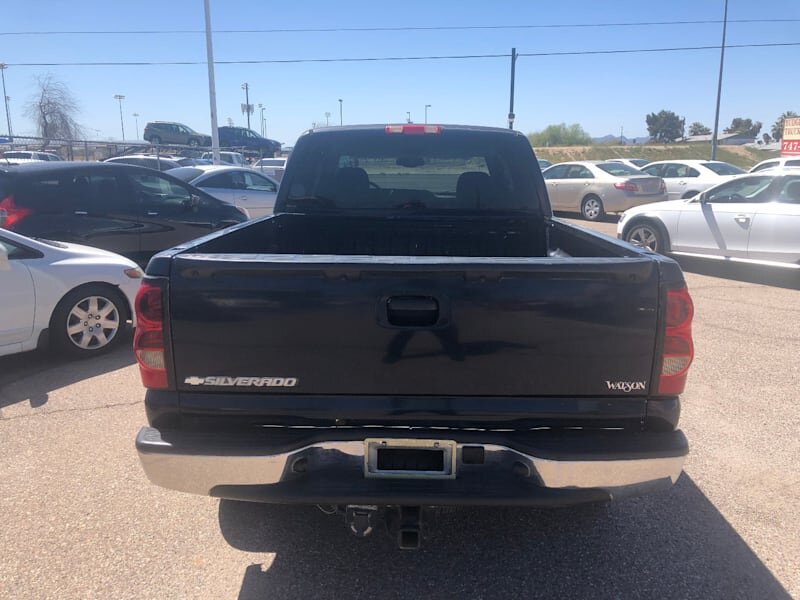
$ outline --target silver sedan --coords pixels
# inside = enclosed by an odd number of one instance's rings
[[[593,221],[600,219],[606,213],[621,212],[638,205],[667,200],[667,191],[663,180],[659,177],[650,176],[623,163],[583,161],[557,164],[550,167],[543,172],[552,208],[557,211],[580,212],[584,218]]]
[[[272,214],[279,185],[277,181],[250,168],[244,167],[217,165],[197,165],[172,169],[168,173],[204,191],[221,200],[237,207],[250,218],[256,218]]]
[[[619,238],[660,253],[700,256],[725,260],[755,262],[800,269],[800,167],[768,170],[739,176],[719,184],[692,198],[636,207],[624,213],[618,224],[617,231]]]

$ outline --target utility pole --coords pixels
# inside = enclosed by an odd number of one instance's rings
[[[247,128],[250,129],[250,120],[251,106],[249,102],[249,86],[247,82],[242,84],[242,88],[245,92],[246,96],[245,110],[247,117]]]
[[[5,106],[5,110],[7,122],[7,132],[9,137],[13,136],[12,128],[10,119],[9,102],[10,98],[6,94],[6,90],[5,77],[4,73],[8,66],[4,63],[0,63],[0,75],[2,75],[2,82],[3,94]]]
[[[113,98],[119,101],[120,117],[121,126],[122,134],[122,141],[125,141],[125,135],[124,126],[123,113],[122,102],[125,98],[125,96],[120,94],[116,94]]]
[[[510,92],[510,101],[508,117],[509,129],[513,129],[515,117],[514,110],[515,80],[515,66],[517,58],[516,48],[512,48],[511,59],[511,69]]]
[[[425,108],[424,115],[424,123],[427,124],[428,122],[428,110],[431,106],[430,104],[426,104],[424,108]]]
[[[214,66],[212,34],[209,0],[204,0],[205,30],[206,38],[209,92],[212,144],[212,156],[214,164],[220,164],[219,134],[218,134],[217,111]]]
[[[139,113],[133,113],[132,116],[134,116],[135,120],[136,134],[136,140],[139,140],[138,120]]]
[[[342,109],[343,103],[343,99],[339,98],[341,99],[338,99],[340,110],[340,126],[344,125],[343,124],[343,107]]]
[[[711,150],[711,160],[716,160],[718,131],[719,125],[719,117],[721,98],[721,92],[724,62],[728,6],[728,0],[724,0],[724,12],[721,49],[720,58],[720,63],[717,94],[714,126]]]

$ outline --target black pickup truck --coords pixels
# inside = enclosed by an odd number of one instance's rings
[[[343,513],[350,528],[361,536],[372,530],[378,514],[391,514],[403,548],[419,544],[419,507],[431,505],[557,505],[601,501],[670,487],[679,477],[689,445],[677,426],[683,389],[693,352],[691,334],[692,304],[679,266],[670,259],[554,219],[541,173],[528,140],[518,132],[489,128],[408,124],[327,128],[307,132],[298,140],[281,185],[273,216],[241,224],[156,255],[150,262],[136,302],[138,328],[133,343],[146,391],[147,426],[135,441],[146,475],[156,484],[176,490],[247,501],[325,505]]]

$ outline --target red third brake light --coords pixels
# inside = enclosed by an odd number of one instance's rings
[[[387,125],[385,128],[385,133],[390,134],[422,135],[425,134],[437,134],[441,133],[441,126],[437,125],[406,124],[404,125]]]
[[[144,279],[140,287],[135,300],[135,308],[137,321],[133,347],[136,358],[139,365],[141,379],[144,386],[153,389],[168,389],[168,379],[166,369],[164,334],[163,327],[163,312],[162,287],[151,280]]]
[[[10,195],[0,201],[0,227],[11,230],[19,221],[31,214],[31,209],[19,208],[15,204],[13,195]]]
[[[694,351],[691,332],[691,324],[693,316],[693,303],[686,287],[676,289],[667,290],[665,322],[666,327],[662,351],[662,360],[658,390],[659,395],[677,395],[683,392],[685,385],[689,367],[693,359]]]

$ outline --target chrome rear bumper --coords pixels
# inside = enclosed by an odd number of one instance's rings
[[[393,504],[405,491],[418,495],[421,503],[482,504],[481,499],[490,499],[492,504],[501,504],[506,489],[511,504],[522,504],[528,495],[534,505],[537,493],[549,490],[573,491],[588,490],[601,491],[610,499],[668,488],[678,480],[688,448],[681,432],[669,432],[675,437],[660,456],[658,451],[648,451],[648,456],[616,457],[569,457],[567,451],[563,457],[542,456],[493,443],[457,442],[456,447],[457,477],[451,481],[393,481],[364,478],[365,439],[318,441],[289,450],[272,453],[262,452],[250,445],[199,443],[182,444],[179,437],[166,441],[159,430],[143,427],[137,438],[137,450],[146,475],[154,484],[170,489],[204,495],[266,501],[303,501],[304,495],[310,503],[325,502],[325,487],[316,484],[326,478],[331,481],[329,502],[334,503],[350,493],[380,503],[382,494],[386,489],[386,501]],[[466,465],[462,456],[464,447],[483,447],[483,463]]]

